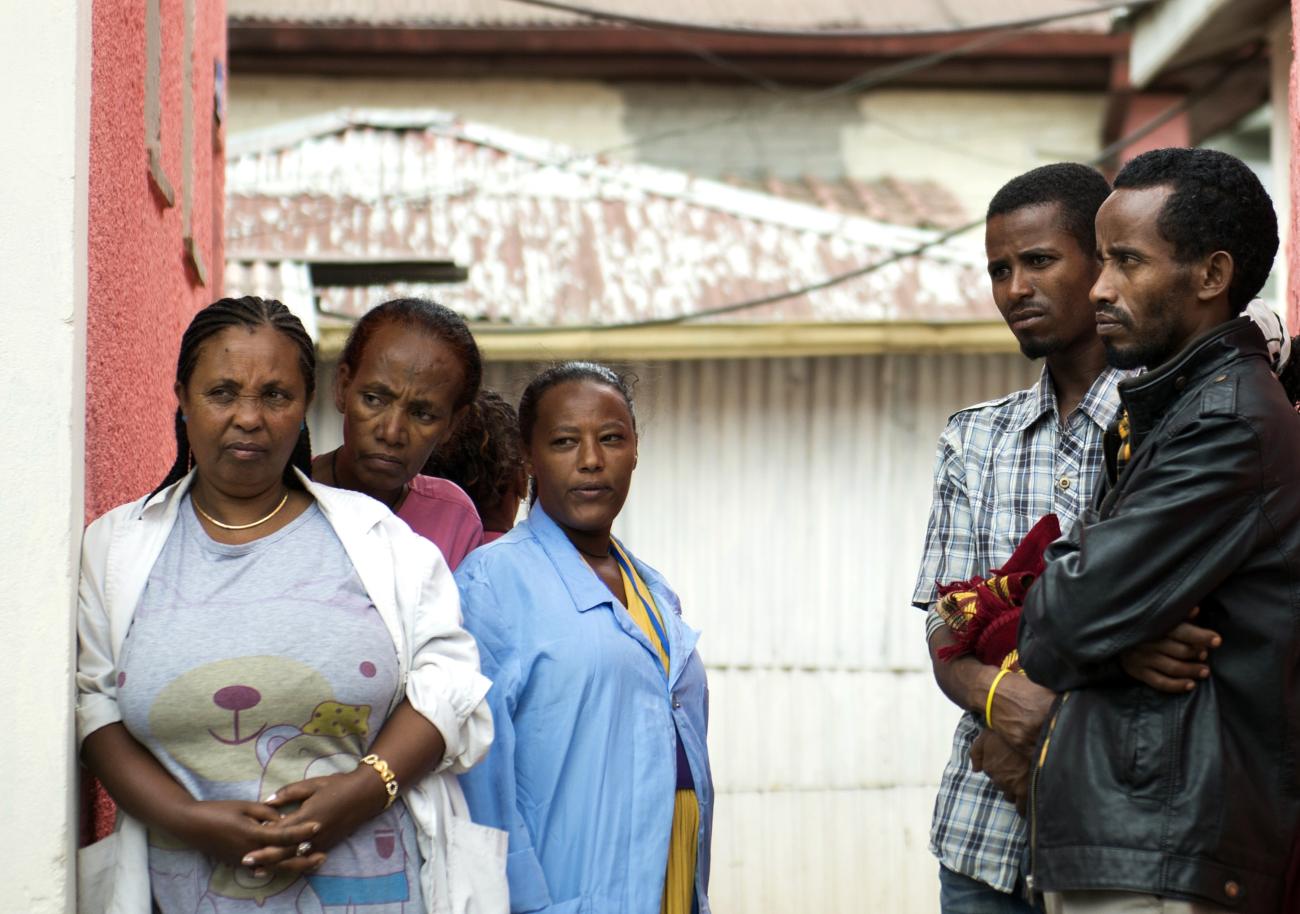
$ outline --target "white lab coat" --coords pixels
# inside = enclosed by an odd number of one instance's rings
[[[359,493],[316,484],[298,474],[336,533],[395,643],[402,686],[388,712],[404,697],[441,732],[447,747],[439,769],[403,790],[402,797],[416,826],[422,860],[421,885],[428,914],[497,914],[508,909],[505,869],[507,833],[471,822],[456,776],[483,758],[492,742],[493,722],[485,698],[490,682],[480,674],[477,645],[462,627],[457,587],[438,548],[413,532],[381,503]],[[117,666],[122,646],[152,569],[176,521],[179,506],[193,479],[193,473],[155,495],[118,507],[88,526],[83,538],[78,612],[77,713],[78,748],[89,733],[122,719],[116,698]],[[79,910],[82,914],[151,914],[146,826],[121,812],[114,834],[78,852]]]

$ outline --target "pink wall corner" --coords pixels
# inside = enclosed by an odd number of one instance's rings
[[[193,314],[220,294],[224,178],[223,131],[213,120],[214,65],[226,60],[225,0],[193,0],[193,126],[192,233],[207,271],[207,284],[200,283],[185,255],[181,204],[183,164],[182,148],[184,0],[160,0],[162,45],[160,79],[163,167],[174,190],[174,205],[168,207],[150,179],[145,134],[146,0],[94,0],[92,11],[92,76],[89,196],[89,294],[87,328],[86,473],[85,509],[87,522],[116,505],[145,494],[162,478],[174,457],[172,384],[180,335]]]
[[[1191,145],[1191,128],[1189,115],[1185,111],[1162,124],[1145,136],[1124,148],[1119,156],[1119,167],[1141,154],[1154,149],[1170,147],[1186,147]],[[1126,111],[1120,130],[1120,136],[1127,136],[1149,124],[1164,113],[1170,106],[1182,100],[1180,95],[1143,92],[1133,94]]]
[[[1290,141],[1290,223],[1292,227],[1285,256],[1287,260],[1287,310],[1288,324],[1293,333],[1300,331],[1300,68],[1300,56],[1293,56],[1290,77],[1289,104]],[[1292,49],[1296,48],[1296,29],[1300,21],[1300,0],[1292,0]]]

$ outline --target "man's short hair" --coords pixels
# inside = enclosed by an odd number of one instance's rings
[[[1159,215],[1157,225],[1160,235],[1173,246],[1176,259],[1186,264],[1223,249],[1233,258],[1234,274],[1228,291],[1229,305],[1239,314],[1261,289],[1270,272],[1279,243],[1276,215],[1269,196],[1254,172],[1238,158],[1215,150],[1199,148],[1166,148],[1146,152],[1126,164],[1113,182],[1116,189],[1139,189],[1167,186],[1172,190]]]
[[[1007,182],[994,196],[989,205],[986,218],[1002,215],[1027,207],[1048,204],[1059,204],[1064,222],[1064,229],[1075,238],[1083,251],[1091,257],[1095,252],[1095,218],[1098,210],[1112,190],[1106,180],[1096,169],[1077,163],[1058,163],[1038,167]]]

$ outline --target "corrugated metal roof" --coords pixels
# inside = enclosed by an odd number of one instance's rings
[[[964,0],[960,4],[945,0],[808,0],[798,4],[775,0],[660,0],[651,7],[643,0],[597,0],[590,5],[614,13],[745,27],[801,29],[917,30],[967,27],[1095,7],[1095,0]],[[505,28],[601,26],[609,23],[502,0],[227,0],[227,17],[238,22],[270,22],[323,25],[491,27]],[[1096,14],[1052,26],[1065,31],[1108,32],[1110,15]]]
[[[870,263],[886,261],[936,239],[932,233],[650,166],[579,158],[569,149],[433,112],[352,111],[231,138],[227,152],[227,259],[240,262],[414,259],[452,261],[470,270],[467,283],[435,287],[436,297],[475,319],[526,326],[604,324],[674,317],[803,286]],[[859,279],[796,298],[717,319],[735,321],[959,321],[991,317],[982,253],[973,244],[951,242],[887,265]],[[324,312],[354,318],[376,303],[384,288],[316,288]]]

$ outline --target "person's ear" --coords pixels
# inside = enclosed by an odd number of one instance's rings
[[[181,410],[183,418],[185,414],[185,387],[179,380],[174,383],[173,391],[176,398],[178,407]]]
[[[346,363],[340,362],[335,377],[333,388],[334,403],[339,413],[344,413],[346,400],[346,390],[352,379],[352,371]]]
[[[1201,301],[1211,301],[1221,296],[1226,298],[1235,272],[1235,265],[1231,254],[1225,251],[1216,251],[1203,260],[1197,270],[1197,298]]]

